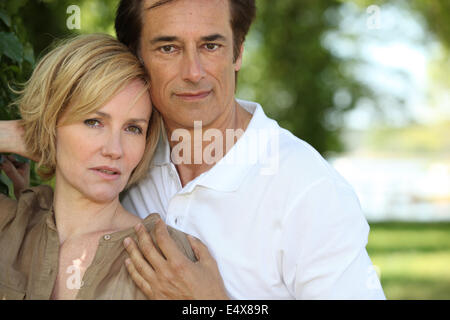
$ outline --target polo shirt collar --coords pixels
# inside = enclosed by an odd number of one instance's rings
[[[156,148],[155,153],[152,160],[152,166],[160,166],[169,165],[171,161],[170,158],[170,146],[168,142],[167,134],[163,124],[162,123],[161,133],[158,144]]]
[[[249,151],[249,147],[254,147],[255,141],[254,142],[255,135],[262,131],[278,130],[278,124],[273,120],[268,118],[265,114],[262,108],[258,103],[241,100],[236,101],[250,113],[253,115],[246,130],[242,136],[223,158],[218,162],[209,170],[190,182],[182,189],[180,193],[189,193],[197,186],[201,186],[219,191],[230,192],[237,190],[250,171],[256,166],[261,159],[258,151],[259,145],[254,151],[256,152]],[[165,130],[163,129],[152,164],[156,166],[166,165],[170,165],[170,148]]]

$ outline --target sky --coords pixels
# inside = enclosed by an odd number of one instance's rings
[[[352,3],[348,3],[340,10],[340,30],[329,34],[324,39],[324,44],[339,56],[363,59],[365,63],[351,70],[361,82],[366,83],[377,92],[384,114],[383,121],[390,125],[399,126],[407,125],[411,120],[421,123],[432,123],[442,116],[442,108],[432,107],[428,98],[430,82],[428,70],[428,66],[439,49],[439,43],[425,33],[420,17],[403,8],[397,7],[391,4],[380,6],[371,11],[362,10]],[[364,99],[355,109],[347,113],[345,117],[345,123],[348,128],[362,130],[370,127],[378,116],[372,102]],[[405,103],[404,107],[399,106],[392,97],[404,99]],[[353,36],[357,41],[350,40],[347,36]]]

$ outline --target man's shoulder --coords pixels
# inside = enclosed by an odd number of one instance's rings
[[[312,183],[316,181],[326,179],[338,181],[343,181],[343,179],[340,175],[324,157],[312,146],[307,142],[297,137],[286,129],[280,128],[279,132],[279,174],[288,176],[292,179],[299,179],[306,183]]]
[[[321,180],[330,180],[341,183],[347,184],[345,180],[331,165],[314,147],[304,140],[296,136],[288,130],[280,127],[276,120],[272,119],[265,114],[262,106],[255,102],[242,100],[238,100],[239,104],[254,115],[253,116],[249,129],[258,131],[257,135],[259,139],[258,144],[267,139],[266,150],[258,150],[259,152],[263,151],[264,156],[259,156],[262,163],[262,167],[270,165],[270,170],[265,170],[274,182],[276,180],[283,181],[296,181],[297,186],[307,186]]]

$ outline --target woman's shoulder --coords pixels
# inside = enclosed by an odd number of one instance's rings
[[[50,186],[46,185],[38,185],[40,186],[31,187],[23,190],[20,195],[18,201],[18,206],[24,205],[38,207],[41,209],[47,210],[52,207],[53,199],[53,190]]]
[[[17,200],[15,200],[8,198],[2,196],[0,214],[0,229],[3,229],[9,225],[11,226],[10,222],[14,220],[22,222],[11,224],[15,227],[26,227],[26,225],[33,224],[43,216],[43,214],[52,208],[53,196],[53,191],[51,187],[46,185],[40,185],[42,186],[31,187],[23,190]]]

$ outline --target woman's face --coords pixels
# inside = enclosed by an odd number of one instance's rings
[[[96,202],[107,202],[115,199],[125,187],[133,170],[139,163],[144,153],[146,142],[146,134],[151,114],[151,102],[147,91],[133,104],[145,85],[137,80],[127,86],[102,107],[95,112],[76,122],[59,126],[57,130],[56,161],[56,190],[73,192]]]

